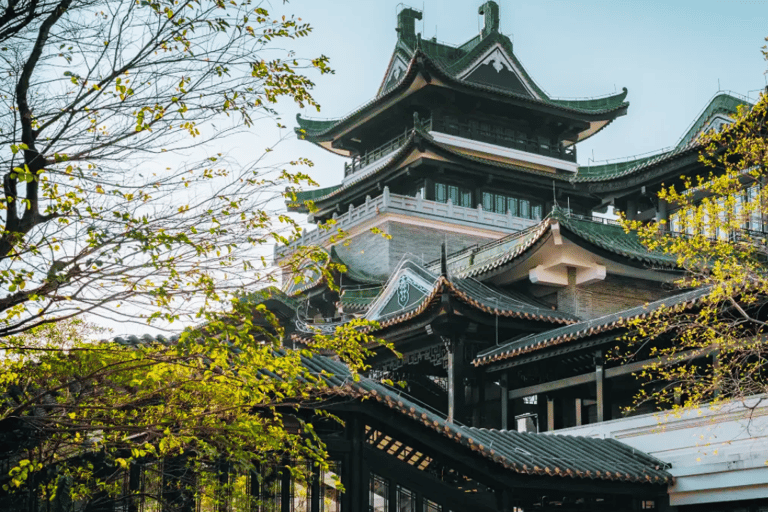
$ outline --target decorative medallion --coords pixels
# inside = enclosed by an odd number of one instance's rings
[[[410,279],[404,275],[400,277],[397,290],[397,297],[398,303],[400,307],[404,307],[408,304],[410,296]]]

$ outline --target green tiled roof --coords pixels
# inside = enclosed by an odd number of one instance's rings
[[[295,193],[296,197],[296,201],[287,200],[286,203],[289,210],[302,213],[309,213],[305,203],[307,201],[314,201],[319,198],[327,196],[331,194],[340,188],[340,184],[335,186],[300,191]]]
[[[382,290],[382,286],[371,286],[363,288],[347,288],[342,291],[340,298],[340,302],[345,309],[357,309],[362,310],[367,308],[380,294]]]
[[[564,312],[560,312],[527,295],[512,291],[498,289],[469,278],[467,279],[454,279],[450,281],[453,293],[462,301],[488,313],[503,316],[515,316],[538,320],[546,320],[558,323],[575,323],[579,318]]]
[[[624,177],[669,160],[675,157],[701,149],[697,143],[697,137],[714,114],[725,114],[730,116],[736,113],[740,105],[751,105],[748,101],[728,93],[720,93],[712,99],[673,149],[661,151],[653,155],[620,162],[597,165],[581,166],[577,174],[571,181],[576,182],[589,182],[606,181]]]
[[[451,422],[414,401],[401,390],[389,387],[368,378],[361,378],[356,382],[346,366],[329,358],[317,355],[313,357],[302,357],[302,363],[313,373],[321,377],[334,387],[332,393],[369,399],[366,403],[377,402],[434,431],[436,435],[442,435],[454,441],[456,445],[468,448],[480,456],[495,462],[505,469],[519,474],[538,475],[544,477],[577,478],[659,484],[673,483],[673,477],[666,471],[668,464],[612,439],[495,430],[474,428]]]
[[[475,277],[501,266],[525,251],[542,238],[549,228],[549,223],[545,220],[539,224],[485,245],[473,250],[465,250],[453,255],[449,255],[447,260],[449,274],[461,278]]]
[[[400,56],[409,63],[406,72],[402,74],[397,82],[387,87],[382,86],[377,97],[342,118],[320,120],[314,119],[307,119],[297,115],[299,137],[305,137],[311,140],[324,137],[334,128],[343,124],[357,115],[392,96],[415,76],[419,66],[415,64],[421,57],[425,65],[430,63],[444,80],[471,87],[475,89],[484,90],[541,104],[545,104],[569,111],[589,115],[609,114],[629,105],[625,102],[627,90],[603,97],[584,99],[552,98],[535,83],[513,52],[512,43],[508,37],[497,31],[493,31],[481,40],[478,35],[463,45],[456,47],[430,40],[415,39],[413,43],[409,39],[399,38],[393,57]],[[477,83],[459,78],[460,74],[492,47],[498,43],[513,62],[525,81],[536,93],[540,99],[531,97],[500,87]]]
[[[636,233],[626,233],[620,225],[598,222],[569,215],[559,209],[555,209],[539,224],[477,248],[461,251],[448,257],[448,268],[451,275],[463,278],[480,276],[508,264],[536,245],[544,240],[554,222],[559,222],[561,227],[582,239],[602,249],[627,258],[648,264],[672,267],[676,265],[675,257],[659,252],[650,252],[639,240]]]
[[[655,301],[645,305],[639,306],[591,320],[576,323],[549,331],[528,336],[479,353],[473,362],[474,366],[479,366],[488,364],[575,340],[622,328],[630,321],[656,310],[664,306],[694,305],[709,294],[709,289],[698,289]]]
[[[306,131],[307,133],[322,132],[337,124],[342,119],[319,119],[305,118],[298,114],[297,113],[296,119],[300,129]]]
[[[347,278],[351,279],[356,282],[362,284],[372,284],[379,285],[383,284],[383,280],[369,274],[356,266],[345,262],[339,253],[336,245],[331,247],[330,255],[333,262],[342,265],[346,268],[346,272],[344,272],[342,279]]]
[[[685,146],[693,142],[706,125],[712,116],[716,114],[724,114],[731,116],[737,113],[739,106],[746,106],[751,107],[753,105],[745,99],[737,97],[729,93],[722,92],[716,95],[705,108],[678,143],[677,147]]]
[[[433,147],[466,161],[477,162],[503,169],[512,170],[526,174],[544,177],[548,179],[566,182],[570,179],[570,173],[559,174],[535,169],[515,164],[502,162],[465,153],[449,145],[436,141],[429,133],[419,129],[414,129],[404,144],[394,151],[375,168],[362,173],[357,177],[342,185],[307,191],[312,197],[305,196],[303,192],[296,195],[299,200],[312,199],[319,207],[324,203],[330,200],[334,200],[338,195],[365,180],[373,180],[381,173],[389,169],[416,146],[415,140],[417,136]],[[287,204],[294,211],[303,211],[298,209],[301,202],[297,201]]]
[[[387,386],[370,378],[354,376],[345,364],[323,355],[300,355],[301,364],[309,373],[328,386],[328,395],[348,398],[335,406],[343,408],[349,398],[361,401],[363,414],[376,415],[376,403],[397,412],[407,421],[413,421],[432,430],[432,435],[448,437],[458,447],[471,450],[474,456],[490,460],[499,465],[499,469],[525,475],[533,475],[546,478],[566,478],[616,481],[663,485],[672,483],[674,479],[666,470],[668,465],[652,457],[612,439],[505,431],[467,427],[459,423],[448,421],[445,417],[426,408],[411,398],[401,389]],[[126,345],[137,345],[159,341],[165,344],[175,343],[178,338],[155,337],[147,335],[141,337],[115,338],[116,342]],[[262,370],[263,376],[279,379],[274,373]],[[277,350],[278,355],[286,354],[284,350]],[[335,405],[331,400],[328,407]]]
[[[239,300],[255,305],[266,303],[270,301],[277,301],[294,310],[299,306],[299,301],[287,295],[277,287],[272,286],[248,293]]]
[[[552,98],[533,80],[515,54],[511,40],[506,36],[498,32],[493,32],[483,39],[477,36],[458,48],[428,40],[419,40],[419,46],[429,58],[449,75],[454,78],[495,45],[500,45],[512,60],[524,79],[544,101],[563,107],[583,112],[600,112],[611,111],[623,105],[628,92],[625,87],[620,93],[598,98],[580,99],[562,99]],[[411,57],[417,48],[411,48]]]
[[[551,217],[559,221],[563,227],[585,240],[603,249],[625,257],[649,264],[660,265],[667,267],[675,267],[677,261],[675,256],[648,250],[640,241],[635,231],[627,233],[620,225],[597,222],[567,215],[559,210],[554,210]]]

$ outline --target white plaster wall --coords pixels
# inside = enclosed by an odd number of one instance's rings
[[[690,410],[678,415],[670,414],[650,414],[560,430],[551,435],[572,435],[607,438],[611,437],[670,464],[669,472],[675,477],[675,483],[669,488],[670,504],[674,506],[764,498],[768,498],[768,396],[741,402],[735,402],[715,408],[707,407],[697,410]]]

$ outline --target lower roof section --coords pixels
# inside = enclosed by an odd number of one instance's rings
[[[490,460],[498,464],[500,471],[509,471],[517,474],[558,478],[615,481],[663,485],[672,483],[673,479],[666,464],[657,459],[612,439],[603,439],[472,428],[448,420],[413,401],[401,391],[367,378],[360,378],[357,382],[343,364],[323,356],[303,357],[302,362],[313,372],[325,379],[334,387],[333,392],[352,397],[366,399],[361,403],[365,407],[372,400],[401,414],[404,420],[418,423],[433,431],[433,435],[446,437],[454,442],[457,448],[467,448],[480,457]]]

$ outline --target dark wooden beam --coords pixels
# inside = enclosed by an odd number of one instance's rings
[[[514,389],[509,391],[509,398],[514,399],[537,394],[550,392],[589,383],[594,382],[596,378],[595,372],[583,374],[557,380],[525,387]],[[653,363],[666,363],[670,358],[661,358],[628,363],[616,367],[604,369],[604,379],[611,379],[640,371],[645,367]],[[676,356],[674,360],[689,360],[699,355],[697,351],[687,351]]]

